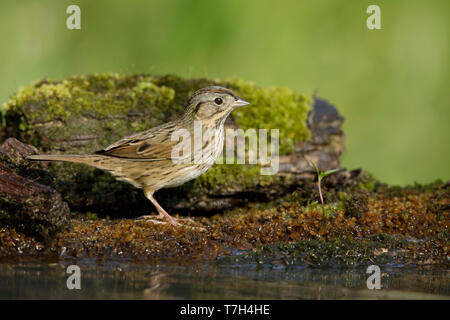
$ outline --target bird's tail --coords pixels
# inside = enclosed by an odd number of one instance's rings
[[[99,163],[103,161],[105,157],[104,156],[96,155],[31,155],[26,158],[30,160],[41,161],[58,161],[71,162],[87,164],[97,166],[94,164]]]
[[[122,170],[122,167],[131,163],[125,159],[111,157],[100,155],[31,155],[26,158],[30,160],[41,161],[62,161],[67,162],[80,163],[92,166],[109,172],[117,178],[117,179],[128,182],[139,188],[142,186],[138,184],[133,180],[129,178]]]

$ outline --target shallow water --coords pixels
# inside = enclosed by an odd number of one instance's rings
[[[66,280],[71,275],[66,273],[66,268],[72,263],[68,262],[52,263],[0,263],[0,299],[450,299],[450,272],[444,268],[431,267],[415,268],[381,267],[381,290],[369,290],[366,284],[367,276],[365,268],[343,269],[295,268],[256,268],[249,266],[218,266],[213,263],[206,263],[194,266],[179,265],[171,263],[155,264],[115,262],[99,263],[92,261],[76,261],[81,271],[81,289],[68,290]]]

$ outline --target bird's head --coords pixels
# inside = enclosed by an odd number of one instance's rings
[[[228,115],[236,108],[242,106],[249,105],[249,103],[239,98],[229,89],[217,86],[210,86],[197,90],[191,97],[186,108],[185,115],[193,116],[195,119],[206,122],[213,122],[215,123],[219,120],[225,120]]]

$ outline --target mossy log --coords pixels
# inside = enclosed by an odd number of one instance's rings
[[[255,201],[265,201],[284,195],[300,184],[302,180],[313,178],[313,170],[305,158],[305,154],[316,162],[321,170],[340,168],[339,156],[342,152],[344,136],[341,127],[343,120],[334,107],[323,100],[313,99],[284,87],[263,88],[252,83],[237,79],[226,80],[186,79],[174,76],[100,74],[96,75],[75,76],[60,81],[44,79],[30,86],[23,87],[4,104],[0,138],[14,137],[37,148],[41,153],[89,154],[129,134],[147,129],[173,119],[181,114],[190,95],[199,88],[210,85],[221,85],[233,89],[240,97],[251,102],[251,106],[234,111],[226,123],[226,127],[249,129],[280,129],[280,166],[277,174],[270,176],[261,175],[259,165],[216,164],[206,174],[178,188],[158,191],[157,197],[162,205],[169,209],[181,212],[201,213],[221,211]],[[112,176],[102,171],[78,164],[52,163],[48,168],[56,179],[49,184],[58,191],[74,210],[82,212],[93,212],[105,216],[135,216],[147,213],[153,209],[140,191],[128,184],[116,181]]]
[[[55,234],[69,227],[71,217],[69,208],[57,191],[43,183],[49,184],[52,179],[51,175],[41,167],[41,164],[31,164],[25,158],[26,156],[38,153],[36,149],[24,144],[13,138],[8,138],[0,147],[0,225],[11,226],[28,235],[43,239],[49,239]]]

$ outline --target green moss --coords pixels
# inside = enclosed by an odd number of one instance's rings
[[[325,215],[324,216],[328,218],[331,214],[344,210],[344,208],[341,202],[334,202],[330,203],[325,203],[324,206]],[[307,212],[313,211],[317,211],[322,213],[322,208],[321,203],[317,201],[312,201],[314,202],[310,202],[304,207],[304,211]]]
[[[74,76],[62,81],[46,79],[27,87],[23,87],[3,105],[7,113],[20,115],[21,121],[19,125],[22,140],[30,140],[40,148],[45,150],[56,149],[55,137],[65,151],[80,151],[80,145],[65,143],[76,135],[95,138],[90,143],[84,144],[84,151],[90,152],[113,141],[133,132],[147,129],[166,121],[167,117],[178,114],[183,110],[182,106],[174,105],[175,90],[164,86],[158,86],[153,83],[151,76],[144,76],[122,77],[117,74],[102,74],[98,75],[88,75]],[[124,122],[124,115],[128,121]]]
[[[94,220],[98,219],[97,214],[92,212],[87,212],[86,215],[89,219]]]
[[[311,108],[312,100],[307,97],[303,94],[299,94],[289,88],[277,86],[266,88],[262,88],[251,82],[238,79],[234,79],[226,82],[237,94],[247,101],[251,102],[251,106],[234,111],[234,118],[237,124],[245,130],[250,128],[263,129],[279,129],[280,141],[280,154],[286,154],[292,152],[296,144],[309,138],[310,134],[306,123],[308,114]]]
[[[374,191],[376,187],[377,180],[369,173],[367,172],[363,172],[359,178],[359,183],[358,187],[365,190],[370,191]]]
[[[195,181],[195,185],[209,190],[213,189],[224,190],[224,189],[229,190],[237,189],[242,191],[248,188],[253,188],[259,186],[264,186],[269,184],[279,177],[274,176],[260,175],[261,168],[255,165],[253,166],[237,164],[229,164],[225,165],[215,165],[209,170]]]

